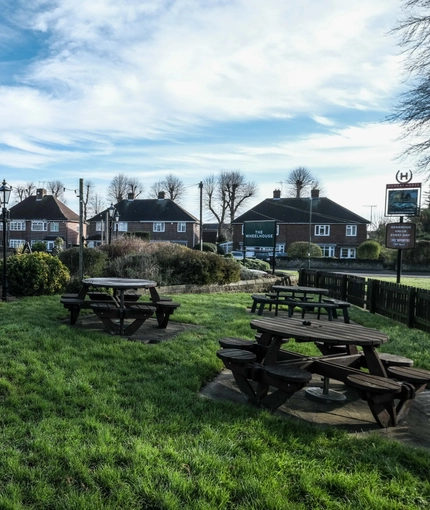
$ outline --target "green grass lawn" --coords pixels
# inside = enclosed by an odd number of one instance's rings
[[[67,315],[57,296],[32,298],[0,304],[0,446],[0,509],[7,509],[263,509],[363,509],[406,510],[430,507],[430,456],[428,451],[411,448],[373,433],[359,439],[338,430],[294,422],[251,406],[201,398],[198,391],[222,369],[222,362],[215,356],[221,336],[239,336],[252,339],[254,333],[249,327],[250,294],[199,294],[174,297],[183,305],[175,313],[174,320],[196,325],[172,340],[158,344],[144,344],[80,328],[71,328],[62,321]],[[350,314],[355,321],[387,331],[391,338],[384,350],[411,357],[419,367],[430,369],[429,335],[355,309]],[[313,349],[308,345],[300,344],[295,349]]]

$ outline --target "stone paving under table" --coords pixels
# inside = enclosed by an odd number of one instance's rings
[[[402,441],[410,446],[430,449],[430,389],[425,390],[417,396],[409,413],[398,426],[385,429],[380,428],[375,421],[366,402],[359,398],[355,390],[348,388],[342,383],[330,380],[330,389],[345,394],[346,400],[342,403],[329,403],[312,401],[305,395],[306,387],[296,393],[274,412],[274,414],[323,426],[335,426],[357,435],[373,432],[377,432],[391,439]],[[226,400],[245,405],[252,405],[247,403],[243,394],[238,388],[230,371],[225,369],[213,380],[200,391],[201,396],[215,400]],[[321,376],[314,376],[308,386],[322,387]]]

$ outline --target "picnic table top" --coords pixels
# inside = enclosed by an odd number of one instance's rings
[[[148,288],[157,286],[157,284],[155,281],[143,279],[119,278],[87,278],[82,281],[84,286],[93,286],[106,287],[116,289]]]
[[[285,293],[300,293],[320,295],[325,295],[329,293],[329,290],[324,288],[310,287],[294,285],[273,285],[272,290],[278,293],[282,292]]]

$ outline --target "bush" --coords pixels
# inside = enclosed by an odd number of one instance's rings
[[[371,240],[367,240],[360,244],[357,250],[357,256],[359,259],[374,260],[378,260],[381,250],[380,244],[375,241]]]
[[[270,266],[268,262],[261,260],[257,259],[245,258],[243,265],[245,268],[250,269],[265,271],[270,271]]]
[[[421,240],[416,242],[415,248],[403,250],[403,261],[408,262],[414,264],[419,264],[428,263],[430,260],[430,241],[426,240]]]
[[[288,257],[294,258],[299,257],[308,257],[309,251],[311,257],[322,257],[322,251],[320,247],[316,244],[303,241],[299,241],[290,244],[288,248],[287,253]]]
[[[202,245],[203,250],[200,250],[200,243],[194,245],[193,249],[195,250],[207,252],[217,253],[218,249],[217,245],[213,243],[205,242]]]
[[[45,243],[42,241],[37,241],[33,243],[31,247],[32,252],[45,252],[47,251],[47,247]]]
[[[83,248],[83,268],[84,274],[93,277],[102,276],[105,265],[107,261],[107,254],[97,248]],[[79,272],[79,247],[75,247],[61,251],[58,255],[59,260],[67,267],[71,275],[76,276]]]
[[[13,255],[7,259],[7,267],[9,290],[10,294],[19,297],[24,296],[49,295],[62,292],[65,288],[70,276],[69,270],[58,258],[46,253],[37,252],[29,254]]]

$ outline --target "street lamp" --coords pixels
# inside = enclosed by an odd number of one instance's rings
[[[0,198],[2,209],[3,238],[3,269],[2,286],[2,290],[1,301],[7,301],[8,297],[8,290],[7,267],[7,207],[10,197],[12,187],[7,184],[4,179],[0,188]]]
[[[115,235],[116,239],[118,235],[118,226],[120,216],[118,211],[116,209],[115,211],[114,219],[115,225]]]
[[[112,239],[112,233],[113,223],[115,222],[117,223],[119,219],[119,214],[115,207],[114,206],[112,202],[111,205],[108,209],[109,223],[109,236],[108,243],[110,246]]]

